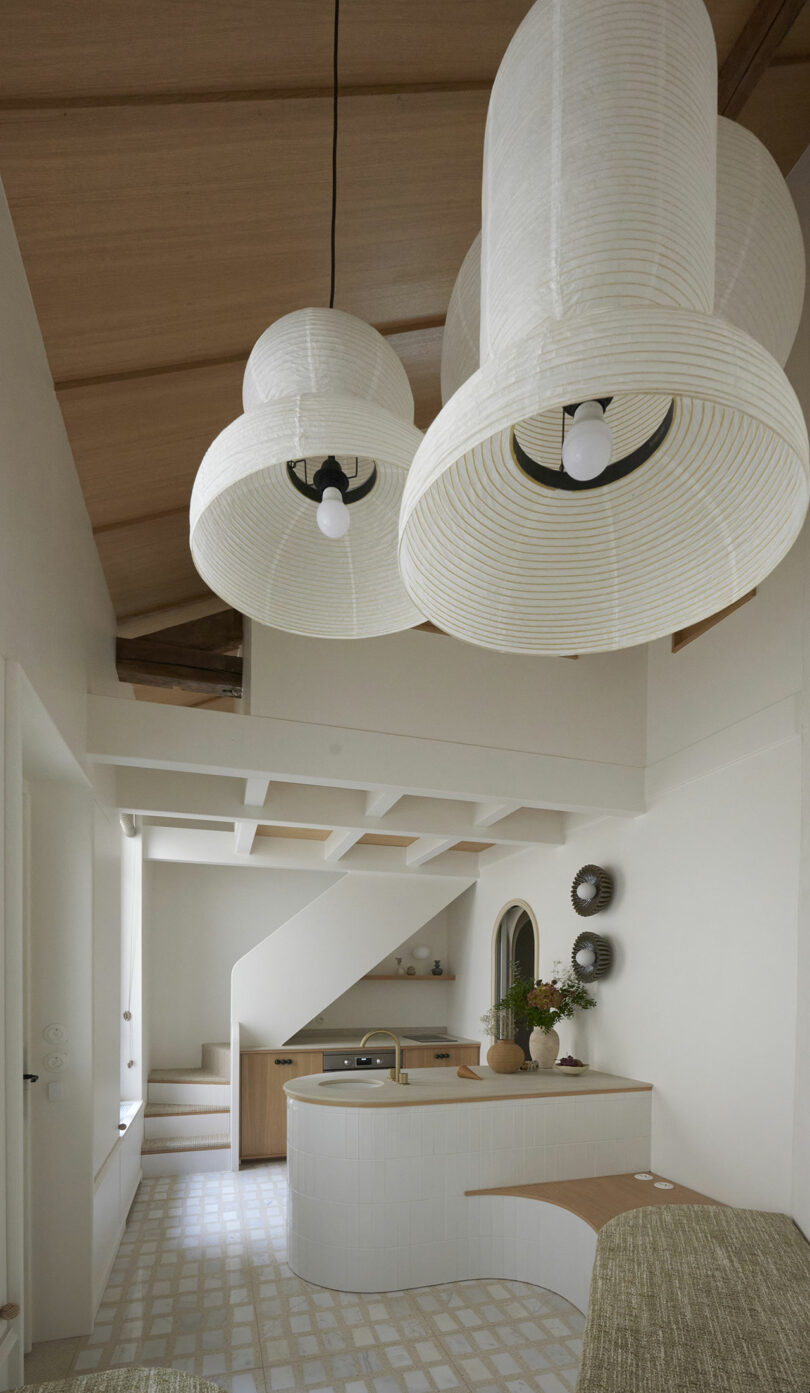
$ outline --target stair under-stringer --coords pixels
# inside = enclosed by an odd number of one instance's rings
[[[145,1178],[193,1172],[228,1169],[230,1153],[230,1052],[228,1044],[205,1044],[202,1048],[202,1067],[198,1069],[182,1068],[156,1068],[150,1072],[144,1118],[144,1140],[142,1148],[142,1170]]]

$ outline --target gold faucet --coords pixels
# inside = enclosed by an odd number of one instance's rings
[[[391,1038],[395,1044],[395,1065],[393,1069],[389,1069],[388,1076],[394,1083],[405,1085],[409,1084],[408,1073],[401,1070],[401,1045],[398,1036],[386,1029],[372,1029],[366,1033],[360,1043],[360,1048],[363,1048],[371,1037],[378,1034],[382,1034]]]

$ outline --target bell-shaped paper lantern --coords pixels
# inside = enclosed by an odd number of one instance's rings
[[[413,398],[405,370],[388,342],[365,322],[335,309],[304,309],[281,318],[262,335],[252,351],[245,372],[243,394],[245,412],[215,439],[201,462],[191,497],[190,546],[198,572],[216,594],[253,620],[294,633],[316,637],[363,638],[410,628],[423,618],[407,594],[398,571],[396,553],[397,520],[405,478],[422,433],[413,425]],[[316,472],[332,456],[349,481],[343,495],[349,526],[324,535],[315,519],[323,491],[315,482]],[[327,491],[329,506],[342,505],[339,490]]]
[[[731,321],[728,304],[715,306],[716,72],[711,26],[701,0],[538,0],[510,44],[492,91],[485,145],[481,271],[481,366],[452,397],[424,437],[406,484],[400,527],[400,564],[416,605],[438,626],[464,639],[501,650],[543,654],[585,653],[645,642],[714,613],[755,586],[784,555],[800,529],[808,499],[808,436],[797,400],[772,354]],[[613,439],[612,463],[594,479],[573,479],[561,467],[562,444],[578,404],[600,402]],[[738,244],[738,279],[773,278],[768,246],[745,243],[738,212],[731,212],[726,245]],[[781,354],[776,310],[765,325],[768,286],[753,297],[762,340]],[[728,191],[746,162],[731,156]],[[761,193],[772,183],[766,159],[761,172]],[[735,270],[730,263],[726,281],[736,299]]]
[[[715,258],[715,314],[751,334],[784,367],[796,335],[804,303],[805,255],[799,219],[788,187],[771,154],[752,132],[725,117],[718,117],[717,144],[717,204]],[[462,263],[450,299],[442,341],[441,382],[443,404],[478,369],[480,356],[481,239],[479,232]]]

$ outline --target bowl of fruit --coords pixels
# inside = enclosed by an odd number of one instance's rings
[[[562,1074],[571,1075],[576,1075],[584,1073],[587,1070],[588,1066],[580,1060],[572,1055],[569,1055],[560,1059],[555,1064],[553,1068]]]

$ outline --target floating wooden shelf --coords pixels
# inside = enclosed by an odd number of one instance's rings
[[[440,976],[434,976],[430,974],[408,976],[407,974],[393,974],[389,975],[375,974],[367,974],[361,980],[379,981],[434,982],[450,982],[456,980],[454,975],[444,973]]]

